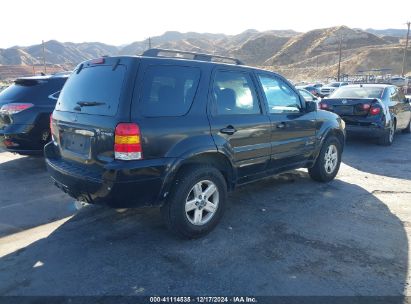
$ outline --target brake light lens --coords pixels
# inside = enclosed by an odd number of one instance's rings
[[[381,108],[379,107],[371,107],[369,111],[370,114],[373,115],[377,115],[381,112]]]
[[[50,128],[50,132],[52,139],[52,141],[54,141],[54,137],[53,126],[52,114],[50,114],[50,122],[49,124]]]
[[[320,103],[320,109],[325,110],[327,110],[329,108],[328,105],[328,104],[321,102]]]
[[[140,130],[137,124],[133,123],[119,123],[115,130],[115,146],[114,144],[115,159],[124,160],[139,160],[143,158],[142,153],[141,139],[141,135]]]
[[[20,112],[28,109],[34,106],[33,104],[29,103],[11,103],[3,105],[0,109],[0,113],[2,114],[6,114],[10,115],[19,113]]]
[[[105,60],[104,58],[99,58],[91,60],[91,64],[104,64]]]

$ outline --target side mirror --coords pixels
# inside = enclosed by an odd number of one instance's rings
[[[317,103],[312,101],[308,101],[304,104],[306,104],[306,108],[305,109],[307,113],[316,111],[317,109]]]

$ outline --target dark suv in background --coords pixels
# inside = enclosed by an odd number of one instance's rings
[[[51,124],[53,140],[45,148],[47,166],[56,185],[75,199],[89,203],[107,204],[115,208],[151,206],[160,208],[169,228],[180,236],[192,238],[202,236],[215,227],[226,207],[226,193],[239,185],[288,170],[305,167],[313,179],[324,182],[332,180],[338,172],[345,140],[344,122],[336,114],[325,111],[317,111],[315,103],[306,102],[289,82],[278,74],[242,65],[238,60],[203,54],[153,49],[140,56],[108,57],[84,62],[77,67],[62,90],[53,115]]]
[[[55,75],[26,77],[17,79],[12,85],[0,93],[0,145],[4,147],[7,151],[23,154],[42,154],[44,145],[51,140],[49,123],[51,114],[54,109],[59,93],[68,77],[68,73]]]

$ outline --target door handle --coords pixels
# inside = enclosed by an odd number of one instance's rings
[[[285,122],[281,122],[277,124],[276,127],[276,128],[281,129],[285,128],[286,127],[286,123]]]
[[[230,125],[228,126],[227,127],[220,130],[220,132],[225,134],[232,135],[237,131],[233,126]]]

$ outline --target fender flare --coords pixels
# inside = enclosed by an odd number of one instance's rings
[[[204,156],[205,157],[224,157],[225,160],[230,168],[228,173],[228,177],[227,184],[229,191],[235,187],[235,182],[237,174],[235,167],[231,158],[227,155],[218,150],[217,150],[215,146],[205,146],[203,147],[198,147],[195,149],[188,151],[176,159],[170,166],[165,174],[163,184],[158,199],[160,206],[163,205],[169,193],[175,179],[179,171],[184,165],[195,164],[197,158]]]

